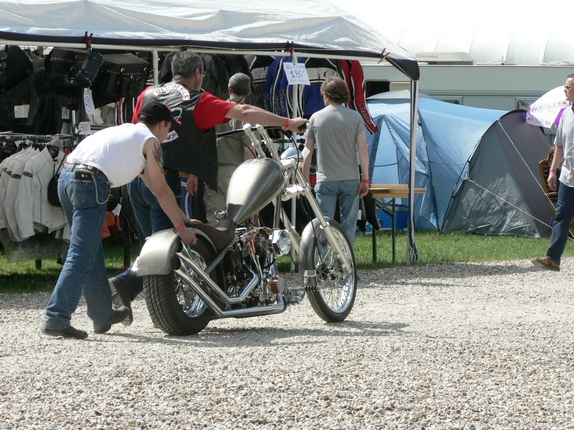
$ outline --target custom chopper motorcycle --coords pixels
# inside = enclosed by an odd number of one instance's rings
[[[284,312],[289,304],[300,303],[306,295],[316,314],[327,322],[343,322],[351,311],[356,297],[357,279],[354,252],[344,231],[335,221],[323,217],[310,187],[300,169],[301,153],[293,146],[279,154],[265,127],[246,124],[241,133],[246,132],[258,156],[241,164],[232,176],[227,197],[226,210],[219,213],[217,223],[191,225],[198,239],[196,244],[186,245],[181,242],[174,229],[160,231],[148,238],[136,263],[138,275],[143,276],[146,303],[154,325],[170,335],[193,335],[204,329],[212,319],[260,316]],[[299,236],[282,203],[295,198],[305,198],[315,218],[307,224]],[[277,269],[277,258],[288,254],[298,263],[300,285],[286,285]],[[259,227],[252,224],[253,216],[270,202],[274,204],[273,227]]]

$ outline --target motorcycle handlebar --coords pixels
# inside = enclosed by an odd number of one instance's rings
[[[245,133],[244,129],[242,128],[240,129],[235,129],[233,130],[216,133],[217,138],[219,138],[236,134]],[[282,127],[278,126],[265,126],[264,128],[267,130],[274,130],[274,129],[278,130],[282,130]],[[251,129],[254,133],[258,129],[252,125]]]

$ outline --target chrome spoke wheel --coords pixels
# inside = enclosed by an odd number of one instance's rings
[[[353,307],[356,295],[357,283],[356,269],[353,249],[343,229],[334,220],[329,220],[330,229],[334,240],[341,251],[341,255],[337,258],[334,253],[333,247],[320,227],[317,220],[313,220],[314,225],[309,229],[301,248],[300,255],[300,275],[303,283],[305,280],[305,273],[310,270],[316,273],[316,287],[308,286],[308,298],[312,307],[321,318],[328,322],[340,322],[345,320]],[[346,271],[343,267],[348,266]]]

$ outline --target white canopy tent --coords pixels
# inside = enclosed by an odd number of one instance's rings
[[[291,0],[287,2],[220,0],[193,0],[189,1],[175,0],[54,0],[0,0],[0,44],[57,47],[84,48],[89,44],[93,49],[148,50],[154,52],[154,68],[157,72],[157,51],[187,48],[199,52],[215,52],[232,54],[279,55],[303,55],[309,57],[387,61],[400,70],[411,80],[411,149],[416,147],[416,122],[419,69],[416,59],[400,47],[341,9],[326,1]],[[417,258],[414,237],[413,211],[410,210],[408,260]],[[410,187],[414,191],[414,169],[411,170]],[[411,156],[413,166],[415,149]],[[414,193],[409,201],[414,202]]]
[[[215,8],[213,1],[150,0],[143,2],[136,0],[45,0],[41,2],[29,0],[0,0],[0,42],[26,44],[38,43],[49,46],[85,46],[84,36],[92,34],[92,47],[145,48],[178,48],[183,46],[212,51],[257,52],[283,50],[291,44],[296,51],[307,55],[379,60],[385,55],[387,60],[413,79],[418,79],[418,66],[414,57],[352,16],[326,1],[314,1],[311,8],[308,1],[296,0],[277,4],[262,0],[243,2],[235,0],[219,0]]]

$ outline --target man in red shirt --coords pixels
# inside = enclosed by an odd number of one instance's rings
[[[186,184],[187,191],[193,195],[197,192],[199,181],[203,182],[212,189],[217,190],[217,154],[215,126],[233,119],[251,123],[272,126],[281,126],[294,132],[302,132],[308,120],[301,118],[291,119],[279,116],[252,105],[229,102],[201,90],[204,73],[203,61],[199,55],[189,51],[180,51],[174,55],[171,64],[173,81],[148,88],[139,96],[134,113],[134,118],[138,115],[141,108],[154,101],[160,102],[170,107],[175,120],[167,138],[162,144],[164,174],[177,199],[181,194],[180,176],[184,175],[188,177]],[[155,232],[172,227],[152,193],[147,190],[144,183],[136,179],[127,187],[135,214],[140,242]],[[116,277],[110,279],[110,284],[115,295],[114,302],[119,305],[130,306],[131,302],[143,289],[142,280],[136,276],[134,272],[129,269]]]

